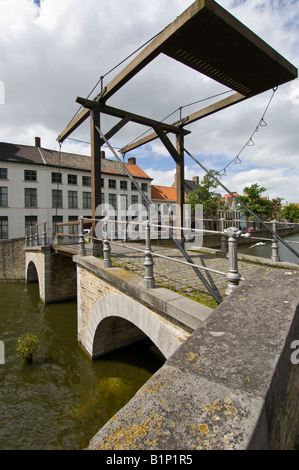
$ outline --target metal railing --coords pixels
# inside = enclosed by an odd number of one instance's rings
[[[228,283],[225,293],[230,295],[243,279],[238,271],[238,240],[242,237],[252,240],[272,241],[272,251],[271,260],[274,262],[280,262],[278,240],[273,234],[272,238],[265,238],[252,236],[251,232],[243,233],[242,230],[234,226],[225,228],[226,222],[224,218],[220,219],[221,226],[221,230],[210,230],[204,229],[188,228],[188,231],[194,234],[201,233],[216,234],[220,236],[220,244],[221,242],[220,254],[224,255],[228,255],[228,271],[224,272],[197,264],[192,261],[186,261],[153,252],[151,236],[155,228],[161,236],[161,229],[166,229],[172,231],[178,230],[181,231],[186,230],[186,227],[157,223],[146,220],[132,222],[128,221],[119,222],[114,220],[102,219],[103,227],[103,238],[96,237],[95,235],[83,233],[88,225],[90,229],[94,223],[98,223],[100,219],[93,219],[80,217],[79,221],[60,223],[55,223],[55,228],[64,226],[73,227],[78,227],[78,233],[65,233],[58,231],[54,232],[56,244],[63,237],[74,239],[76,238],[79,245],[78,256],[86,256],[86,237],[93,243],[102,243],[103,263],[105,268],[112,268],[111,251],[111,245],[119,246],[137,252],[144,253],[144,275],[143,284],[145,288],[155,288],[154,265],[153,258],[155,257],[163,259],[189,267],[195,267],[205,272],[210,272],[227,278]],[[124,230],[117,230],[118,235],[122,233],[128,234],[128,226],[132,224],[139,227],[139,234],[144,232],[145,248],[138,248],[129,244],[115,242],[113,236],[115,233],[115,224],[120,224]],[[42,239],[42,246],[47,246],[47,221],[29,228],[26,232],[25,242],[26,246],[31,246],[38,245],[40,240],[39,226],[43,226]],[[267,223],[272,224],[272,232],[276,233],[278,222],[274,220]],[[289,241],[289,243],[299,243],[299,241]],[[230,219],[229,222],[235,222],[235,220]],[[114,231],[110,228],[114,226]],[[144,230],[140,230],[143,226]],[[111,235],[109,240],[109,232]]]
[[[224,272],[186,261],[156,253],[152,251],[151,240],[151,227],[166,228],[170,230],[177,229],[182,230],[186,228],[170,225],[163,225],[152,223],[149,221],[122,222],[122,224],[131,224],[144,226],[145,232],[145,249],[138,248],[134,246],[116,242],[109,238],[109,231],[108,227],[109,223],[116,223],[103,219],[103,231],[105,235],[102,239],[97,237],[91,237],[91,241],[95,240],[103,243],[103,264],[106,269],[112,267],[111,252],[111,245],[119,246],[124,248],[128,248],[133,251],[144,253],[144,278],[143,283],[144,287],[149,288],[155,287],[155,279],[153,269],[154,264],[153,259],[155,257],[163,259],[190,267],[196,267],[201,270],[223,276],[227,277],[228,283],[226,294],[229,295],[238,286],[240,281],[244,280],[238,270],[237,246],[238,238],[243,237],[250,238],[250,233],[243,234],[242,231],[234,227],[224,230],[224,232],[201,229],[191,229],[191,232],[203,232],[223,235],[227,238],[228,246],[228,257],[229,261],[228,271]],[[85,219],[81,218],[80,223],[79,246],[79,256],[86,256],[85,237],[83,231]]]
[[[48,222],[41,222],[43,223],[32,225],[25,229],[25,246],[28,247],[35,246],[39,246],[40,244],[40,238],[39,227],[43,225],[43,230],[41,235],[42,237],[42,246],[47,246],[48,242],[47,229]]]

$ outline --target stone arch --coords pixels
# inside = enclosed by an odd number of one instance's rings
[[[101,356],[119,348],[135,342],[145,335],[157,346],[166,359],[181,345],[177,329],[159,315],[125,294],[118,294],[114,293],[101,297],[95,304],[92,310],[88,321],[86,339],[86,349],[93,358]]]
[[[27,268],[27,272],[26,279],[27,283],[38,283],[39,281],[38,271],[36,266],[34,262],[31,260],[28,264]]]
[[[26,257],[25,278],[27,283],[38,283],[39,287],[39,294],[41,299],[44,300],[44,288],[43,283],[44,281],[43,264],[42,260],[41,260],[32,253],[28,253],[27,252]]]

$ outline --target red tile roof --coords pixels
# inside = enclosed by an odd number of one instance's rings
[[[176,189],[172,187],[162,186],[152,185],[151,188],[151,194],[152,200],[176,201],[177,201],[177,196]]]

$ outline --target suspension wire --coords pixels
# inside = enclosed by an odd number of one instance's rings
[[[222,95],[225,94],[232,92],[232,90],[227,90],[227,91],[216,94],[193,102],[179,107],[177,108],[159,122],[163,122],[174,114],[179,111],[181,112],[184,108],[209,100]],[[146,134],[152,129],[150,128],[144,132],[127,144],[126,145],[126,146],[130,145],[142,137]],[[181,119],[181,114],[180,116],[180,121]]]
[[[248,207],[233,193],[210,171],[205,168],[193,155],[184,148],[184,150],[192,159],[195,162],[219,185],[237,201],[239,205],[240,205],[246,210],[262,224],[267,230],[271,232],[274,237],[275,237],[281,242],[298,258],[299,258],[299,253],[294,250],[290,245],[275,232],[268,226],[265,224],[263,220],[259,217]]]
[[[77,142],[86,144],[90,145],[91,143],[92,142],[85,141],[78,139],[76,139],[68,137],[64,140],[71,140]],[[113,148],[117,150],[121,150],[123,148],[121,147],[117,147],[113,146]],[[107,145],[105,144],[102,146],[107,148]]]
[[[279,87],[275,87],[268,103],[264,111],[262,116],[259,121],[253,132],[247,141],[236,156],[221,170],[220,169],[220,173],[222,173],[226,176],[226,169],[233,163],[238,164],[242,163],[239,157],[244,150],[247,146],[254,146],[255,144],[253,140],[253,137],[256,132],[258,132],[259,127],[263,127],[267,125],[264,119],[275,93]]]
[[[144,43],[117,64],[114,66],[103,75],[101,76],[97,82],[88,95],[87,98],[88,99],[96,88],[101,82],[101,91],[103,91],[103,79],[111,73],[117,68],[125,62],[139,51],[158,36],[159,36],[164,29],[158,33]],[[73,121],[78,114],[82,108],[83,106],[81,105],[78,110],[70,121],[68,125]]]
[[[119,162],[123,167],[128,176],[135,186],[136,188],[143,198],[149,210],[153,211],[152,212],[159,221],[162,222],[161,216],[155,208],[151,201],[139,186],[136,180],[123,163],[121,159],[114,150],[98,126],[95,126],[97,131],[101,137],[106,143],[109,148]],[[179,249],[187,261],[191,264],[194,271],[197,275],[218,304],[219,304],[223,301],[213,289],[196,266],[195,267],[193,261],[189,255],[185,250],[178,240],[173,237],[172,229],[170,231],[170,235],[175,244]]]

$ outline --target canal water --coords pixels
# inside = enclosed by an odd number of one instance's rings
[[[266,242],[263,239],[262,243],[267,243],[262,246],[252,246],[261,241],[253,239],[250,245],[242,245],[238,246],[238,252],[241,253],[259,257],[262,257],[271,259],[271,250],[272,241]],[[299,263],[299,259],[282,243],[278,242],[279,249],[279,253],[280,261],[296,263],[297,264]],[[299,237],[299,233],[295,234],[284,237],[285,242],[297,241],[298,243],[294,244],[289,243],[292,248],[299,254]],[[253,237],[258,237],[257,232]]]
[[[4,342],[5,354],[5,363],[0,365],[0,450],[77,450],[84,449],[95,434],[119,409],[125,405],[136,392],[162,365],[162,361],[150,352],[150,343],[144,342],[93,361],[80,346],[77,341],[76,302],[45,305],[39,299],[37,284],[26,284],[22,282],[0,282],[0,341]],[[33,333],[39,338],[39,347],[32,364],[22,363],[16,352],[17,340],[27,332]]]

